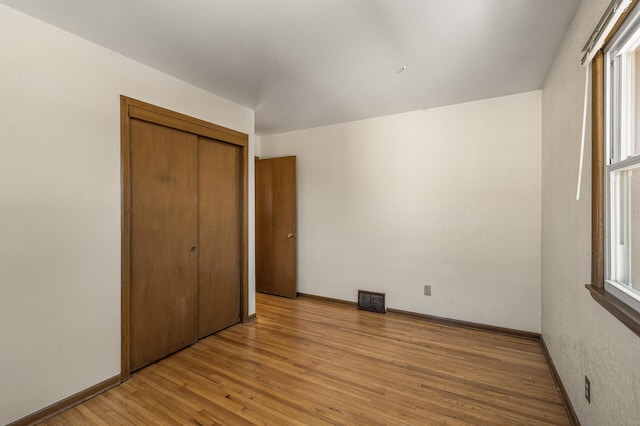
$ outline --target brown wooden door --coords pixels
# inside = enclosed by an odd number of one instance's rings
[[[135,370],[184,347],[196,341],[197,290],[197,252],[191,249],[197,245],[197,170],[197,137],[192,134],[138,120],[131,120],[131,129],[131,302],[131,369]]]
[[[121,96],[122,224],[122,377],[125,381],[132,372],[193,343],[201,337],[243,320],[249,321],[247,304],[248,242],[247,135],[133,99]]]
[[[297,297],[297,242],[296,219],[296,156],[256,160],[256,287],[257,291],[267,293],[289,297]]]
[[[198,337],[203,337],[240,321],[242,250],[242,219],[240,215],[242,199],[242,154],[241,147],[201,137],[198,143],[199,182],[198,189],[199,257],[199,285],[198,292],[199,304]]]

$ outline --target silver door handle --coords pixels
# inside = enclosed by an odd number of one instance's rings
[[[287,236],[287,238],[292,238],[297,237],[297,234],[295,233],[288,233]]]

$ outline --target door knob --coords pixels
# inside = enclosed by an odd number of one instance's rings
[[[194,245],[194,247],[193,245],[190,249],[191,252],[197,252],[199,249],[199,247],[198,247]]]
[[[295,233],[288,233],[287,236],[287,238],[292,238],[297,237],[297,234]]]

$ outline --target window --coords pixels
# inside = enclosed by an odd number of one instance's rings
[[[594,299],[640,337],[640,7],[635,7],[639,0],[613,0],[585,46],[587,52],[582,61],[591,61],[592,79],[592,268],[591,284],[586,285]],[[605,50],[598,50],[604,42]]]
[[[640,112],[640,12],[639,7],[628,17],[609,42],[604,52],[605,104],[604,112],[605,116],[604,189],[604,202],[605,224],[604,233],[605,253],[604,284],[605,290],[640,313],[640,118],[635,119]]]

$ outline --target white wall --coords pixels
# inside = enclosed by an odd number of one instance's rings
[[[0,5],[0,412],[0,424],[8,423],[118,374],[120,370],[120,135],[119,98],[122,94],[250,134],[250,159],[253,155],[254,115],[251,111],[8,8]],[[253,239],[250,235],[250,294],[254,294],[253,257]],[[250,161],[250,193],[253,194],[253,161]],[[251,195],[250,224],[253,232],[253,199]],[[250,313],[255,311],[255,300],[251,296]]]
[[[543,336],[575,409],[583,425],[640,425],[640,339],[592,299],[583,285],[590,281],[590,259],[591,249],[590,144],[587,145],[581,197],[580,201],[575,200],[585,70],[579,64],[581,48],[607,6],[610,0],[583,0],[579,10],[545,83],[543,94],[543,139],[542,160],[543,167],[542,228],[542,322]],[[589,376],[591,383],[591,405],[584,398],[584,375]]]
[[[299,270],[298,291],[328,297],[356,301],[358,288],[386,293],[388,307],[457,319],[536,332],[540,331],[540,186],[541,91],[522,94],[282,134],[261,137],[260,152],[263,157],[292,154],[298,156],[298,252]],[[432,284],[432,297],[423,296],[424,284]]]

